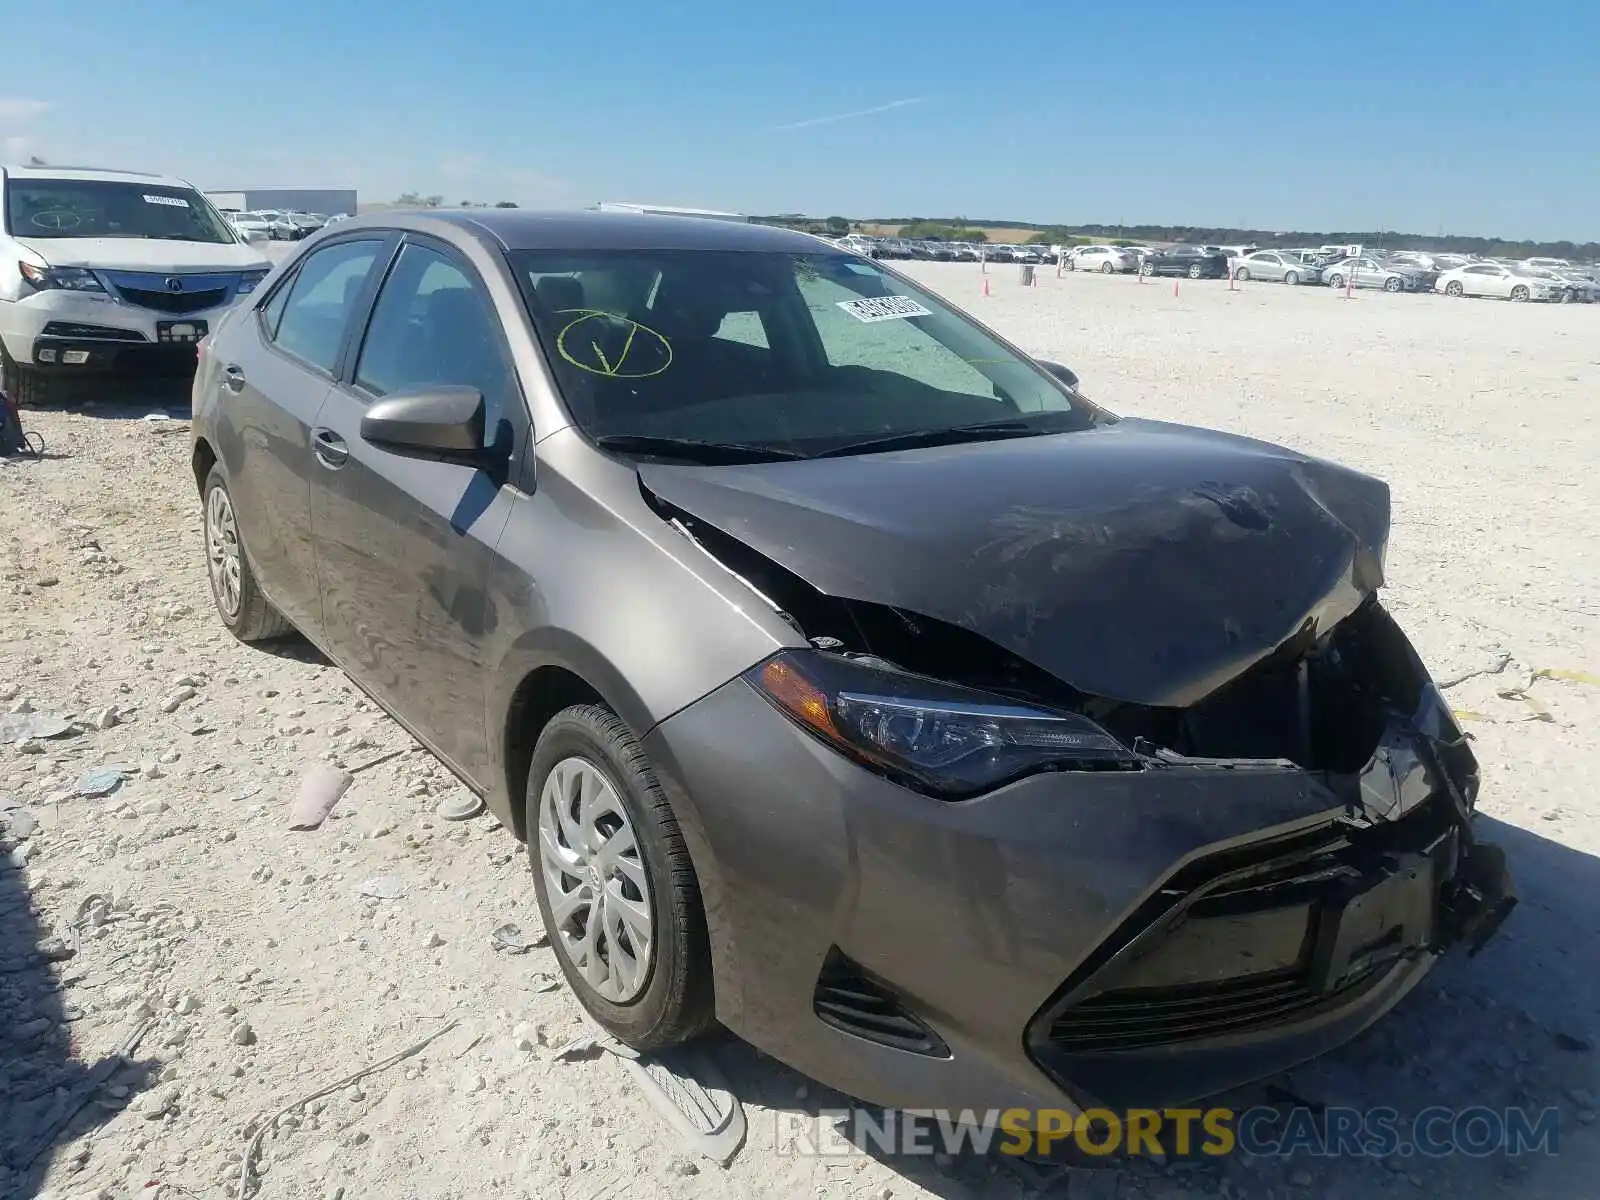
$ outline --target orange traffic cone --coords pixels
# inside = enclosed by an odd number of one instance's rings
[[[982,295],[985,297],[990,296],[990,286],[987,277],[983,278]]]

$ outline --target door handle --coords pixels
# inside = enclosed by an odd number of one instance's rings
[[[349,451],[347,443],[330,429],[318,428],[312,431],[312,446],[314,454],[322,465],[328,469],[335,470],[342,468],[349,460]]]
[[[246,383],[246,378],[242,368],[235,364],[229,364],[224,369],[222,381],[224,387],[233,392],[238,393],[243,389]]]

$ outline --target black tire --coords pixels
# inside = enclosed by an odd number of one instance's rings
[[[611,710],[595,705],[577,705],[559,712],[540,734],[530,764],[525,797],[529,853],[540,915],[567,983],[587,1012],[612,1035],[641,1052],[677,1045],[699,1037],[715,1023],[711,954],[704,909],[690,856],[678,822],[644,752],[626,725]],[[619,1005],[597,994],[573,965],[553,919],[539,853],[539,807],[544,782],[558,763],[574,756],[585,760],[607,777],[628,812],[651,893],[653,936],[648,982],[633,1000]]]
[[[59,396],[54,377],[45,372],[17,363],[0,343],[0,387],[19,408],[40,407],[48,404]]]
[[[1142,276],[1149,277],[1153,277],[1155,273],[1155,268],[1152,263],[1147,262],[1140,264],[1139,272]]]
[[[1238,281],[1248,281],[1252,278],[1249,268],[1245,267],[1240,267],[1235,273],[1235,279]]]
[[[255,579],[248,554],[238,533],[236,516],[234,538],[237,549],[239,602],[231,613],[216,572],[211,569],[210,518],[213,491],[221,491],[226,498],[229,510],[233,511],[232,499],[220,466],[214,466],[208,475],[202,493],[202,528],[206,543],[208,574],[215,607],[225,627],[240,641],[249,644],[282,638],[294,632],[293,625],[269,603]]]
[[[1529,289],[1523,285],[1517,285],[1512,290],[1510,294],[1510,301],[1517,303],[1527,302],[1530,297]]]
[[[1343,275],[1338,273],[1334,273],[1328,277],[1328,286],[1335,289],[1342,288],[1345,282]]]
[[[1464,285],[1459,281],[1450,281],[1446,286],[1445,292],[1447,296],[1454,298],[1462,298],[1464,295]]]
[[[1115,269],[1112,263],[1108,262],[1102,264],[1101,271],[1102,274],[1113,274]]]
[[[1063,264],[1068,271],[1076,271],[1076,259],[1069,256],[1062,260]]]
[[[1385,280],[1384,290],[1388,292],[1395,293],[1402,291],[1404,286],[1403,281],[1397,277],[1391,277]]]
[[[1291,269],[1286,272],[1283,281],[1286,285],[1294,286],[1299,284],[1299,273]]]
[[[1204,271],[1200,264],[1197,263],[1192,265],[1188,270],[1188,276],[1195,281],[1203,277]]]

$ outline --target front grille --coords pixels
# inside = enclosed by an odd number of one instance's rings
[[[215,307],[223,303],[227,294],[227,288],[220,288],[189,292],[156,291],[119,285],[118,292],[127,303],[158,311],[175,314],[188,314]]]
[[[923,1022],[909,1011],[888,987],[868,977],[866,973],[834,947],[825,961],[814,992],[813,1007],[817,1017],[832,1028],[889,1047],[931,1057],[948,1058],[951,1053],[944,1041]]]
[[[1349,964],[1354,972],[1326,988],[1321,936],[1323,905],[1348,882],[1383,864],[1399,864],[1419,854],[1433,860],[1436,879],[1450,876],[1457,845],[1453,807],[1437,793],[1397,820],[1362,828],[1333,826],[1193,862],[1181,870],[1064,984],[1056,999],[1030,1022],[1029,1040],[1049,1068],[1107,1062],[1097,1056],[1144,1052],[1301,1022],[1354,1001],[1389,978],[1397,963],[1415,953],[1411,925],[1364,948]],[[1402,921],[1406,913],[1383,908],[1381,921]]]
[[[143,342],[148,340],[138,331],[67,322],[51,321],[41,330],[41,336],[131,342]]]
[[[1264,1028],[1309,1016],[1321,1007],[1341,1005],[1375,982],[1385,972],[1379,967],[1327,994],[1311,990],[1302,971],[1270,972],[1211,984],[1167,988],[1133,989],[1103,993],[1073,1007],[1054,1021],[1049,1034],[1052,1045],[1067,1053],[1108,1053],[1138,1050]]]

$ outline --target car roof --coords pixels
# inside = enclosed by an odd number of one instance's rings
[[[20,179],[76,180],[137,183],[152,185],[189,188],[193,185],[182,179],[151,173],[87,167],[57,166],[28,166],[6,165],[0,169],[7,178]]]
[[[341,235],[365,228],[392,228],[442,234],[452,230],[509,250],[719,250],[815,253],[826,240],[783,228],[719,219],[605,211],[455,210],[383,210],[340,223]]]

